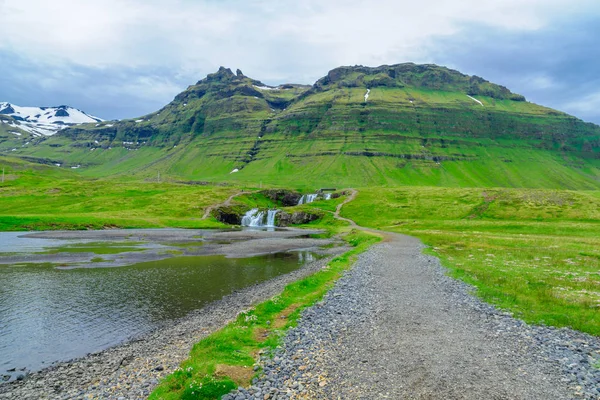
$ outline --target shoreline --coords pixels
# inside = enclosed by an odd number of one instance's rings
[[[323,250],[326,257],[307,264],[292,272],[239,290],[183,317],[145,334],[101,351],[89,354],[81,358],[57,363],[39,371],[28,374],[24,380],[10,382],[0,385],[0,399],[44,399],[109,398],[145,399],[162,378],[175,370],[181,361],[187,358],[192,346],[200,340],[223,326],[233,319],[241,312],[281,292],[286,285],[314,273],[323,267],[334,257],[349,249],[343,246]]]

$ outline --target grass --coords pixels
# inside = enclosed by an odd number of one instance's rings
[[[188,399],[216,399],[240,385],[248,385],[254,374],[253,366],[261,349],[274,349],[279,343],[284,331],[295,324],[302,310],[318,301],[341,275],[355,260],[357,255],[379,240],[377,236],[352,230],[343,237],[354,248],[348,252],[333,259],[326,268],[308,277],[288,285],[281,294],[270,299],[241,314],[231,323],[197,343],[192,349],[189,359],[183,362],[178,370],[164,379],[154,391],[149,398],[153,400]]]
[[[597,192],[508,189],[457,189],[423,187],[395,189],[362,189],[357,199],[343,208],[343,216],[353,219],[360,225],[417,236],[430,246],[429,252],[439,257],[452,275],[474,285],[482,299],[510,311],[527,322],[572,328],[600,336],[600,200]]]
[[[171,227],[192,228],[214,228],[225,226],[214,219],[201,220],[205,207],[223,201],[239,189],[230,186],[192,185],[169,182],[158,183],[120,179],[88,179],[53,167],[13,164],[7,168],[7,174],[14,178],[0,185],[0,230],[33,230],[131,228]]]

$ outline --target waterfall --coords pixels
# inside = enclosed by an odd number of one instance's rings
[[[307,204],[313,202],[317,198],[318,194],[309,194],[307,195],[302,195],[297,205]]]
[[[275,216],[279,210],[268,210],[267,221],[267,227],[275,227]]]
[[[330,200],[331,198],[331,193],[327,193],[326,195],[325,193],[325,200]]]
[[[264,211],[260,211],[256,207],[247,212],[243,217],[241,223],[242,226],[253,227],[275,227],[275,216],[279,210],[268,210],[266,215]],[[265,215],[267,219],[266,224],[265,223]]]
[[[255,227],[264,226],[263,222],[264,218],[264,213],[255,208],[247,212],[241,220],[242,226]]]

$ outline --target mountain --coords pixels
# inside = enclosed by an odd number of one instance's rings
[[[289,84],[273,87],[223,67],[189,87],[161,110],[139,118],[108,123],[85,124],[67,128],[35,145],[17,149],[12,155],[68,166],[81,165],[80,173],[91,176],[121,175],[148,178],[159,174],[173,179],[247,182],[302,186],[430,185],[489,187],[493,186],[598,189],[600,185],[600,128],[558,111],[528,102],[524,97],[502,86],[440,66],[406,63],[375,68],[360,66],[335,68],[312,86]]]
[[[82,111],[68,106],[63,105],[56,107],[23,107],[5,102],[0,102],[0,115],[11,117],[2,119],[2,123],[8,124],[11,127],[19,129],[30,133],[37,137],[42,135],[49,136],[69,126],[85,123],[89,123],[102,122],[103,120],[89,115]]]

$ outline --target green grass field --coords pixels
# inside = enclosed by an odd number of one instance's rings
[[[460,188],[420,186],[408,186],[397,188],[362,188],[357,199],[343,208],[343,215],[354,220],[360,225],[389,231],[406,233],[420,237],[456,276],[476,286],[481,297],[531,322],[571,327],[600,336],[600,191],[574,191],[549,189]],[[83,229],[154,227],[208,228],[225,226],[212,218],[201,220],[206,207],[223,201],[232,194],[252,187],[203,185],[112,179],[86,179],[71,171],[25,163],[17,160],[5,160],[5,181],[0,187],[0,230]],[[319,201],[299,208],[324,210],[323,219],[315,224],[340,225],[330,216],[342,199]],[[274,207],[262,194],[240,196],[236,201],[247,206]]]

